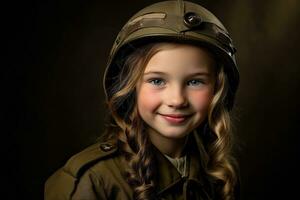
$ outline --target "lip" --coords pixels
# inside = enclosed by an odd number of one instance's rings
[[[160,114],[166,121],[172,124],[181,124],[185,122],[191,115],[179,114]]]

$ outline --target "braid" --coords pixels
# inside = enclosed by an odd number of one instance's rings
[[[139,200],[147,200],[153,199],[152,196],[154,193],[154,180],[153,182],[154,174],[154,162],[152,146],[149,140],[148,135],[144,133],[143,127],[143,123],[140,117],[136,116],[133,120],[131,131],[132,133],[127,135],[128,140],[128,144],[134,144],[136,152],[131,157],[129,160],[129,166],[133,169],[129,171],[128,183],[133,183],[134,187],[134,199]]]
[[[120,150],[124,153],[127,161],[130,167],[126,170],[125,176],[127,181],[132,187],[134,192],[132,197],[136,200],[149,200],[154,199],[154,190],[155,186],[154,181],[155,163],[151,143],[147,134],[145,134],[143,120],[138,116],[137,112],[134,112],[131,123],[131,125],[126,125],[126,127],[118,136]],[[126,137],[126,142],[123,142],[124,134]]]
[[[145,132],[144,122],[139,115],[136,106],[135,87],[144,70],[145,65],[155,53],[159,51],[158,45],[150,44],[133,52],[126,60],[117,82],[110,88],[110,99],[107,103],[110,111],[111,111],[112,120],[111,124],[116,124],[119,128],[117,135],[120,151],[124,154],[129,166],[125,174],[125,178],[133,190],[133,198],[136,200],[149,200],[154,199],[154,194],[155,186],[154,182],[155,162],[153,154],[152,145],[148,136]]]

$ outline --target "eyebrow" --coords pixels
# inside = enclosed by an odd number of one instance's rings
[[[145,73],[144,72],[144,76],[155,74],[153,75],[167,75],[167,73],[159,71],[150,71]],[[188,76],[209,76],[212,74],[208,72],[198,72],[194,73],[188,74]]]
[[[166,75],[166,73],[158,71],[150,71],[143,74],[145,75],[149,75],[153,74],[162,75]]]

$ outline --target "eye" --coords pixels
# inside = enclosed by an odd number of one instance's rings
[[[203,82],[205,81],[198,79],[192,79],[194,80],[189,80],[187,83],[188,86],[195,86],[193,87],[197,86],[200,86],[205,83]]]
[[[149,83],[155,86],[161,86],[165,85],[165,81],[163,79],[157,78],[153,78],[155,79],[151,79],[150,78]]]

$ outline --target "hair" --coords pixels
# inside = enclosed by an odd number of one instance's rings
[[[136,86],[142,75],[147,64],[153,55],[162,50],[177,47],[175,43],[152,43],[138,48],[125,59],[124,65],[120,67],[122,69],[113,86],[107,89],[110,97],[107,102],[110,113],[110,121],[106,130],[107,137],[117,137],[120,148],[120,151],[124,153],[129,166],[125,175],[127,181],[133,189],[133,195],[135,200],[147,200],[154,199],[155,189],[155,161],[153,153],[153,148],[149,138],[145,131],[146,126],[139,115],[136,104]],[[205,146],[209,157],[207,169],[206,173],[214,179],[220,186],[218,192],[222,198],[228,200],[233,198],[233,188],[237,181],[236,173],[233,166],[235,160],[231,155],[232,142],[231,127],[229,112],[226,106],[225,99],[228,88],[228,81],[222,66],[217,69],[216,78],[215,93],[208,111],[207,122],[212,139],[206,142]]]
[[[226,97],[229,87],[227,77],[224,72],[224,67],[220,66],[216,77],[216,83],[215,94],[210,105],[208,112],[208,119],[209,131],[212,135],[211,136],[212,140],[207,145],[207,152],[209,156],[209,160],[207,168],[208,169],[207,173],[220,183],[221,188],[219,192],[222,198],[226,200],[234,199],[234,188],[237,183],[237,174],[236,176],[237,165],[236,161],[232,154],[233,144],[233,139],[230,114],[228,108],[227,109]]]

